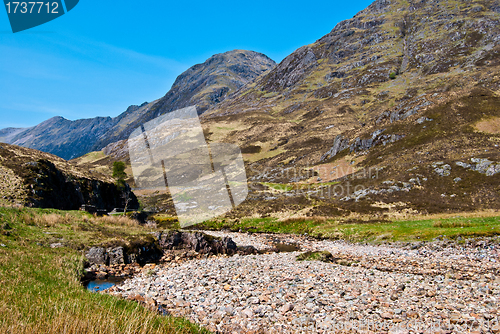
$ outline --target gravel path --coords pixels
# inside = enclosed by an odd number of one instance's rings
[[[300,252],[266,254],[228,257],[224,256],[175,262],[149,267],[140,274],[109,290],[108,293],[145,302],[173,315],[186,317],[215,332],[228,333],[429,333],[500,333],[500,248],[497,240],[475,241],[459,245],[444,241],[422,244],[411,244],[397,247],[357,245],[331,241],[318,241],[296,236],[210,232],[214,236],[230,236],[239,246],[250,245],[262,250],[271,248],[275,242],[295,243],[301,248]],[[315,261],[296,261],[296,255],[309,250],[329,250],[334,258],[334,264]]]

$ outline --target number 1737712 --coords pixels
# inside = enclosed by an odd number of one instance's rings
[[[38,13],[59,14],[58,8],[60,3],[54,2],[47,1],[49,2],[9,2],[5,4],[8,14],[13,13],[23,13],[21,14],[31,13],[29,14]]]

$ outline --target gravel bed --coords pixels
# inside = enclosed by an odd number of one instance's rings
[[[229,236],[240,246],[251,245],[261,250],[270,249],[275,242],[295,243],[301,248],[300,252],[278,253],[228,257],[224,256],[173,262],[149,268],[121,285],[109,289],[107,293],[143,302],[167,314],[185,317],[215,332],[228,333],[464,333],[500,333],[499,319],[500,315],[500,248],[497,240],[479,240],[461,244],[445,241],[394,246],[386,245],[379,246],[351,244],[334,241],[319,241],[300,236],[208,232],[216,236]],[[302,251],[328,250],[333,256],[333,263],[315,261],[297,261],[296,256]]]

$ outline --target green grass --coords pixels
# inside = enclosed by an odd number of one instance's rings
[[[302,218],[296,219],[289,219],[285,221],[279,221],[275,218],[245,218],[236,221],[216,220],[208,221],[201,224],[198,227],[217,230],[226,229],[233,231],[255,232],[276,233],[299,234],[308,233],[312,233],[316,227],[318,227],[323,223],[312,220],[307,220]]]
[[[441,236],[451,239],[475,237],[488,237],[500,235],[500,217],[455,218],[439,219],[431,219],[385,222],[369,221],[365,223],[358,221],[351,223],[348,219],[342,220],[330,220],[320,217],[300,217],[279,220],[275,218],[246,218],[234,221],[216,220],[203,223],[201,226],[208,229],[227,229],[235,231],[276,233],[307,234],[316,237],[347,240],[354,242],[369,242],[373,243],[403,241],[429,241]]]
[[[327,251],[317,251],[313,252],[309,251],[298,255],[296,258],[299,261],[314,261],[331,262],[333,261],[333,257],[331,253]]]
[[[290,191],[294,189],[293,185],[288,184],[270,183],[266,182],[262,182],[261,184],[278,191],[286,192]]]
[[[157,224],[159,229],[167,229],[178,230],[181,228],[178,219],[169,215],[163,214],[157,214],[152,217],[152,218]]]
[[[401,221],[375,224],[371,223],[367,224],[347,224],[325,229],[324,237],[340,238],[355,241],[369,241],[373,242],[384,241],[429,241],[441,236],[446,237],[450,239],[474,237],[487,237],[500,235],[500,217],[492,217],[490,218],[460,218]]]
[[[332,182],[312,183],[307,184],[303,183],[289,184],[262,182],[260,183],[263,185],[275,190],[282,192],[286,192],[296,189],[294,190],[307,189],[316,189],[327,186],[335,185],[341,183],[338,181],[330,181]]]
[[[62,212],[54,210],[0,208],[0,333],[201,333],[206,332],[184,319],[162,316],[135,303],[104,294],[91,293],[81,285],[79,279],[83,272],[83,252],[76,250],[85,242],[97,243],[114,238],[125,238],[131,235],[137,236],[141,227],[126,223],[125,218],[113,218],[105,221],[94,218],[82,212]],[[46,246],[55,241],[61,242],[67,246],[54,249]],[[112,226],[111,219],[117,220],[117,226]]]

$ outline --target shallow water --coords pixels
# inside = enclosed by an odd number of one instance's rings
[[[105,290],[110,288],[124,281],[125,279],[121,277],[112,277],[105,279],[101,279],[90,281],[84,285],[89,290],[93,292],[97,292]]]

